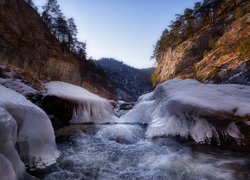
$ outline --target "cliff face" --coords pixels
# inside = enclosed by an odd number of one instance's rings
[[[207,25],[174,48],[169,48],[165,51],[160,52],[157,57],[157,66],[156,71],[158,83],[175,77],[186,78],[193,78],[202,81],[210,81],[218,83],[229,83],[250,84],[250,53],[249,49],[250,39],[250,13],[247,13],[243,16],[237,19],[232,14],[225,19],[215,19],[214,22]],[[249,2],[245,2],[242,6],[249,11]]]
[[[110,88],[107,81],[94,72],[88,72],[88,76],[84,75],[85,70],[84,63],[80,62],[74,55],[62,47],[57,40],[53,37],[45,24],[37,13],[22,0],[0,0],[0,64],[15,66],[31,73],[36,78],[43,80],[59,80],[82,86],[84,86],[90,90],[104,97],[114,97],[109,91],[111,90],[105,90]]]

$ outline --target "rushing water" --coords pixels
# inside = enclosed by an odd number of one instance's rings
[[[57,164],[51,167],[49,173],[43,178],[47,180],[58,179],[62,180],[67,179],[105,179],[109,180],[126,179],[175,179],[223,179],[227,180],[234,179],[250,179],[250,159],[249,155],[243,154],[239,154],[203,145],[192,146],[178,142],[172,138],[144,139],[144,127],[137,125],[106,125],[100,128],[96,134],[78,134],[58,144],[62,154],[58,160]]]

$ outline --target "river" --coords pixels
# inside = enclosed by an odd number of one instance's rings
[[[214,146],[204,145],[200,145],[168,137],[164,137],[151,139],[144,138],[145,127],[137,124],[118,124],[114,125],[90,125],[88,133],[81,133],[59,141],[57,145],[62,154],[55,164],[40,175],[41,178],[47,180],[57,179],[64,180],[68,179],[72,180],[77,179],[103,179],[108,180],[127,179],[131,180],[136,179],[175,179],[173,180],[182,179],[189,180],[202,179],[223,179],[227,180],[234,179],[250,179],[250,155],[228,151]]]

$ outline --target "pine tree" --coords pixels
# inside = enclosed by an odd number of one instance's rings
[[[77,42],[76,45],[76,54],[78,57],[79,58],[82,60],[86,60],[86,43],[81,42]]]
[[[173,22],[171,23],[173,23],[172,26],[169,26],[173,32],[175,34],[173,35],[177,37],[177,39],[175,40],[179,41],[183,36],[183,31],[185,24],[185,20],[183,15],[178,14],[174,15],[176,16],[176,20]]]
[[[69,40],[68,36],[69,32],[68,34],[69,31],[67,21],[66,22],[65,18],[62,13],[60,13],[56,20],[56,31],[57,39],[65,46],[67,46]]]
[[[193,11],[195,22],[194,22],[197,28],[198,27],[199,27],[202,22],[202,16],[201,9],[202,11],[202,6],[201,2],[196,2],[194,6],[194,13]]]
[[[190,36],[193,32],[194,19],[193,14],[193,10],[188,8],[186,8],[184,12],[184,16],[183,16],[185,23],[184,29],[183,30],[184,38],[186,38]]]
[[[76,50],[75,49],[75,48],[77,41],[77,28],[76,26],[73,18],[69,18],[67,22],[68,24],[68,31],[69,29],[68,34],[68,48],[72,51]]]
[[[47,25],[50,30],[51,31],[53,35],[57,36],[57,30],[56,32],[57,26],[56,28],[57,24],[56,26],[57,19],[59,16],[61,12],[60,7],[58,4],[57,0],[48,0],[48,2],[46,4],[43,8],[44,10],[42,14],[42,18]]]
[[[63,46],[64,48],[68,48],[71,52],[76,54],[79,59],[86,60],[86,43],[80,42],[77,39],[77,28],[76,26],[73,18],[69,18],[68,21],[61,11],[58,3],[57,0],[48,0],[46,4],[43,8],[44,10],[42,14],[42,17],[44,21],[47,25],[51,32],[58,40]]]
[[[202,14],[204,19],[209,19],[210,22],[213,22],[214,18],[215,11],[216,7],[216,2],[217,0],[208,0],[204,0],[202,6],[203,14]],[[219,1],[220,1],[222,0],[218,0]]]

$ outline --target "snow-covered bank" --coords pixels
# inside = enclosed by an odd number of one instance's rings
[[[81,87],[77,86],[67,83],[56,81],[51,81],[53,82],[46,83],[45,86],[47,92],[44,96],[55,96],[65,100],[75,105],[70,123],[75,124],[86,123],[90,122],[97,123],[103,123],[112,121],[114,113],[114,102],[112,101],[107,100],[98,96],[98,95],[92,93]]]
[[[56,146],[54,132],[50,120],[43,110],[38,107],[29,101],[22,95],[14,91],[4,87],[0,84],[0,94],[1,92],[0,101],[0,154],[2,154],[11,162],[17,176],[18,177],[22,176],[20,174],[24,173],[24,166],[23,161],[31,167],[43,167],[54,163],[59,154]],[[16,151],[15,146],[17,147],[18,151]]]
[[[232,137],[239,143],[244,137],[235,123],[238,120],[246,122],[250,120],[250,86],[237,85],[231,84],[202,84],[195,80],[187,79],[188,80],[174,79],[158,85],[154,92],[149,93],[140,97],[138,102],[134,108],[125,115],[120,118],[119,122],[136,122],[149,124],[146,133],[147,137],[151,137],[169,135],[185,137],[186,138],[190,136],[198,143],[209,143],[213,137],[219,145],[222,138],[228,137]]]

